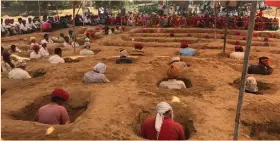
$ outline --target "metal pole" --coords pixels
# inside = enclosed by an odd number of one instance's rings
[[[226,11],[227,9],[226,18],[225,28],[224,35],[224,43],[223,52],[223,56],[225,56],[226,41],[227,37],[227,32],[228,24],[229,10],[229,1],[227,1],[226,4]]]
[[[42,21],[40,17],[41,17],[40,7],[40,3],[39,0],[38,0],[38,4],[39,12],[38,10],[39,18],[39,19],[41,23],[40,27],[41,26],[40,28],[42,33]]]
[[[239,125],[240,121],[242,105],[243,101],[245,86],[245,80],[248,68],[247,65],[248,65],[248,61],[251,45],[252,40],[252,36],[254,29],[256,13],[257,1],[253,1],[252,3],[250,16],[249,23],[247,39],[248,39],[246,45],[245,56],[244,54],[243,70],[240,85],[238,101],[236,116],[235,120],[235,124],[233,140],[237,140],[238,138]]]
[[[73,30],[74,38],[73,36],[74,44],[74,55],[75,53],[75,45],[76,41],[75,28],[75,1],[73,1]]]

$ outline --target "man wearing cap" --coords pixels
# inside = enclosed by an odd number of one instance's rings
[[[175,65],[170,65],[170,68],[169,66],[167,74],[168,76],[168,80],[166,81],[162,81],[159,86],[159,87],[163,88],[174,89],[182,89],[186,88],[186,86],[184,82],[180,80],[176,80],[179,74],[180,69],[181,68]]]
[[[141,129],[141,136],[146,139],[153,140],[185,140],[185,137],[183,127],[178,123],[174,121],[173,120],[173,112],[172,108],[168,103],[164,102],[160,102],[156,107],[157,113],[156,117],[148,118],[143,122]]]
[[[230,58],[239,60],[243,60],[244,58],[244,54],[242,46],[238,45],[236,45],[235,48],[235,52],[233,52],[230,54]]]
[[[36,37],[30,37],[30,41],[31,45],[30,44],[30,49],[34,49],[33,48],[34,45],[38,45],[39,46],[38,42],[37,44],[36,41]]]
[[[64,63],[65,63],[65,60],[61,57],[62,55],[62,49],[60,48],[55,48],[54,52],[55,54],[49,58],[48,62],[49,60],[49,63],[53,64]]]
[[[33,50],[30,54],[30,59],[38,59],[42,57],[41,53],[38,51],[40,50],[40,46],[38,45],[34,45],[33,48]]]
[[[185,62],[181,62],[180,59],[180,57],[178,56],[174,57],[172,57],[171,60],[171,65],[175,65],[179,67],[179,68],[183,68],[187,66]]]
[[[196,54],[195,50],[191,48],[189,48],[187,43],[185,42],[181,42],[181,48],[179,52],[179,55],[182,56],[195,56]]]
[[[18,60],[16,64],[16,68],[12,69],[8,74],[9,79],[30,79],[31,77],[27,71],[25,70],[26,68],[26,62],[22,60]]]
[[[91,49],[90,51],[90,42],[85,42],[84,49],[80,51],[80,55],[94,55],[94,53]]]
[[[42,41],[42,45],[40,46],[43,46],[39,49],[39,53],[44,57],[49,56],[49,52],[47,46],[47,42],[46,41]]]
[[[106,65],[103,63],[99,62],[98,64],[94,66],[93,71],[88,72],[84,74],[84,78],[83,79],[84,83],[108,83],[110,82],[104,74],[106,70]]]
[[[256,65],[250,65],[248,68],[248,74],[259,74],[268,75],[272,74],[273,70],[274,69],[270,66],[269,62],[269,58],[267,57],[260,57],[259,59],[259,63]]]
[[[44,124],[48,124],[52,125],[59,124],[59,125],[68,124],[70,121],[70,119],[67,111],[63,105],[69,98],[69,94],[67,92],[60,88],[56,88],[51,94],[51,103],[48,104],[43,106],[40,108],[39,109],[34,119],[36,121]]]
[[[127,57],[128,55],[127,51],[123,49],[120,49],[120,58],[116,60],[116,64],[124,64],[122,63],[128,64],[133,63],[133,60],[132,59]]]
[[[257,82],[255,78],[251,76],[250,76],[246,78],[245,83],[245,92],[255,94],[264,94],[262,92],[258,91]]]

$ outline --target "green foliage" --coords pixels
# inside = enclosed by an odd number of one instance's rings
[[[139,12],[142,12],[149,13],[149,14],[153,12],[157,12],[158,10],[157,6],[152,6],[154,7],[148,7],[144,8],[146,7],[141,7],[139,8]]]

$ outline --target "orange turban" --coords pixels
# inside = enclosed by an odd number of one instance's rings
[[[168,78],[176,78],[179,74],[179,72],[180,68],[178,66],[174,65],[170,65],[168,69],[167,76],[168,74]]]

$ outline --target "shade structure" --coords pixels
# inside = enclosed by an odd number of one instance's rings
[[[280,0],[265,0],[265,4],[269,6],[277,7],[280,8]]]

